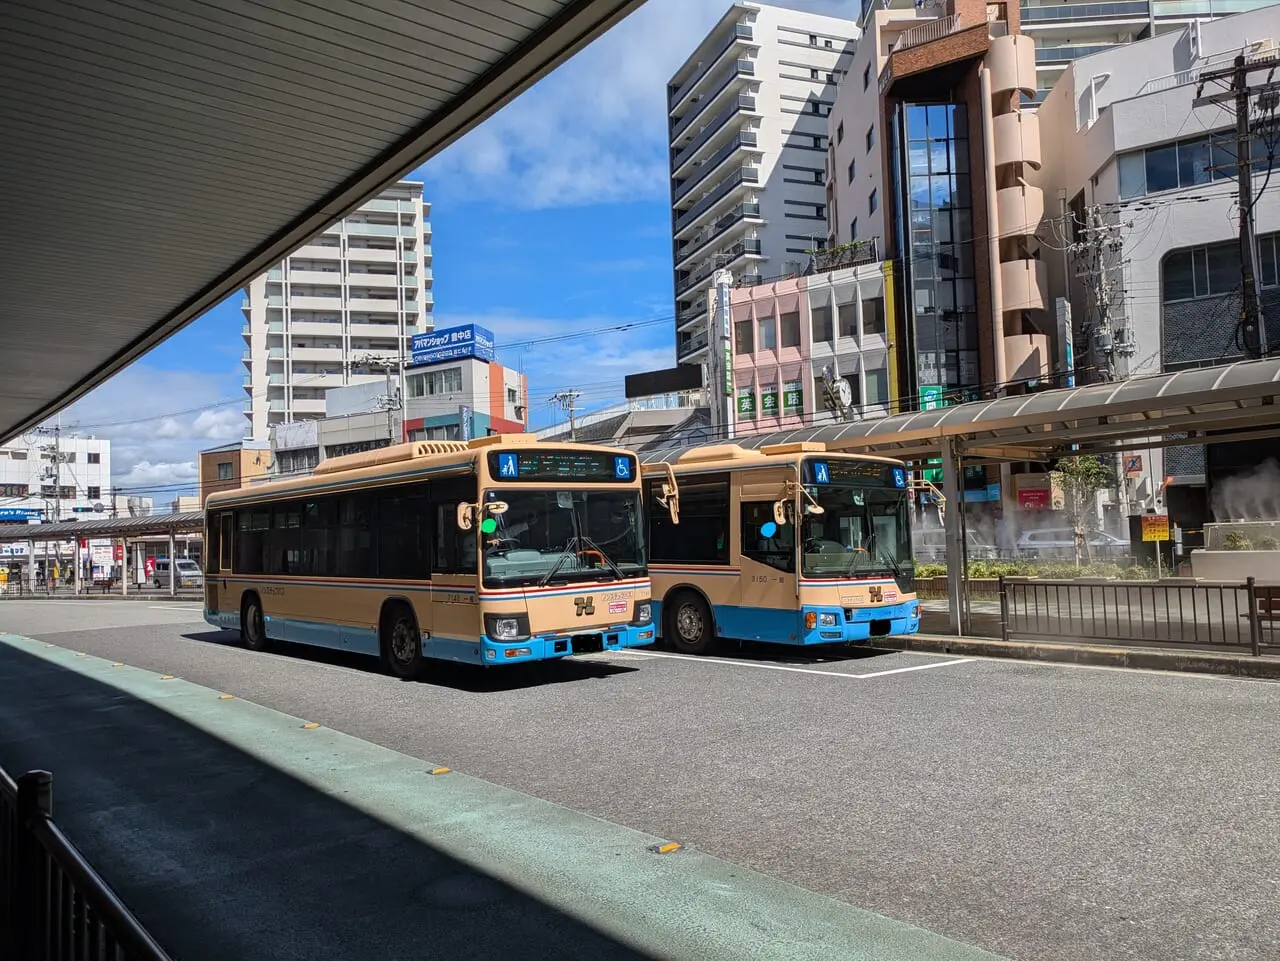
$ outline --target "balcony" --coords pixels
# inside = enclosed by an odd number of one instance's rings
[[[336,361],[341,362],[343,358],[343,351],[340,346],[322,347],[302,347],[294,346],[291,351],[291,357],[295,362],[304,361]]]
[[[378,324],[373,323],[353,322],[348,327],[349,333],[352,338],[393,339],[398,337],[399,328],[398,323]]]
[[[290,336],[317,337],[327,339],[333,339],[341,336],[342,326],[340,322],[305,321],[294,320],[290,327]],[[284,332],[282,324],[279,332]]]
[[[273,267],[268,270],[266,277],[267,281],[272,282],[279,282],[283,280],[283,270],[279,267]]]
[[[289,258],[325,260],[339,260],[341,256],[341,248],[337,245],[330,246],[315,244],[307,244],[295,250]]]
[[[1026,36],[1007,36],[993,39],[988,52],[987,62],[990,69],[991,89],[995,95],[1016,92],[1030,96],[1037,90],[1035,50],[1034,40]]]
[[[754,76],[754,61],[740,59],[730,66],[713,85],[713,92],[697,103],[692,105],[683,117],[676,121],[671,130],[671,141],[677,140],[706,109],[711,104],[717,102],[719,97],[734,83],[741,78]]]
[[[326,286],[338,286],[341,282],[341,272],[337,269],[324,271],[304,269],[291,269],[289,275],[290,283]]]
[[[1070,45],[1051,47],[1037,47],[1035,51],[1035,62],[1038,67],[1065,65],[1072,61],[1098,53],[1116,49],[1124,44],[1107,43],[1107,44]]]
[[[706,330],[694,335],[687,340],[680,343],[677,349],[677,356],[678,362],[683,363],[689,361],[697,354],[707,349],[709,341],[709,335]]]
[[[400,308],[396,298],[378,299],[352,297],[347,304],[349,311],[367,313],[398,313]]]
[[[682,310],[677,313],[677,330],[683,330],[695,322],[701,320],[705,323],[707,315],[707,304],[705,298],[697,298],[693,306]]]
[[[1032,113],[1016,112],[995,116],[993,124],[994,160],[997,167],[1013,163],[1024,163],[1036,170],[1041,168],[1041,142],[1038,116]]]
[[[710,56],[704,60],[701,69],[696,69],[686,81],[673,92],[669,91],[669,114],[678,109],[684,99],[707,75],[736,43],[753,41],[753,30],[749,24],[736,24],[735,29],[723,44]]]
[[[267,352],[267,356],[269,360],[285,360],[285,350],[281,347],[272,347]]]
[[[732,101],[712,118],[707,123],[688,144],[676,150],[673,149],[671,167],[673,175],[679,175],[685,164],[692,160],[701,149],[735,116],[743,112],[751,112],[755,110],[755,97],[748,94],[739,94],[735,101]]]
[[[395,248],[384,248],[362,247],[353,245],[348,248],[347,258],[353,262],[378,263],[395,263],[399,255]],[[415,263],[417,259],[410,252],[405,255],[412,258]]]
[[[248,312],[251,308],[251,299],[245,296],[242,300],[241,309]]]
[[[891,47],[891,52],[899,52],[937,40],[950,35],[961,29],[960,17],[957,13],[947,17],[941,17],[910,28],[899,35]]]
[[[1000,236],[1035,235],[1045,214],[1045,203],[1043,190],[1036,186],[1018,185],[997,190],[996,195],[997,219]]]
[[[341,307],[341,296],[336,292],[331,296],[301,295],[291,296],[289,304],[292,309],[301,310],[338,311]]]
[[[702,215],[711,209],[741,184],[757,184],[759,180],[759,170],[755,167],[742,167],[732,173],[693,206],[676,217],[675,228],[677,233],[694,223]]]
[[[345,221],[345,229],[347,234],[353,236],[369,236],[392,237],[401,236],[401,226],[394,224],[366,223],[351,221]],[[411,231],[411,235],[417,235]]]
[[[284,325],[283,321],[273,321],[268,323],[267,328],[267,332],[270,334],[282,334],[284,331]]]
[[[756,203],[744,203],[736,206],[720,217],[702,232],[675,246],[674,257],[677,269],[681,269],[681,265],[693,259],[709,245],[717,241],[726,231],[739,222],[747,219],[760,220],[760,206]]]
[[[685,296],[687,292],[694,289],[712,276],[717,270],[727,267],[739,258],[746,256],[762,256],[761,241],[754,239],[739,241],[723,253],[712,257],[710,261],[684,281],[678,283],[676,287],[676,298]]]
[[[242,387],[250,389],[252,388],[252,375],[245,375],[242,380]]]
[[[1146,20],[1150,14],[1148,0],[1120,0],[1112,3],[1068,3],[1039,6],[1022,6],[1020,10],[1020,23],[1025,30],[1083,21]]]
[[[1000,263],[1000,270],[1004,311],[1044,310],[1045,306],[1045,291],[1047,287],[1047,267],[1043,261],[1031,259],[1020,259]]]
[[[879,249],[879,237],[872,237],[827,249],[818,249],[812,256],[814,270],[818,272],[827,272],[865,264],[878,263],[881,259]]]
[[[1003,347],[1005,353],[1007,378],[1011,382],[1026,382],[1046,378],[1050,375],[1051,359],[1047,335],[1037,334],[1005,335]]]
[[[400,286],[396,274],[357,273],[353,272],[346,277],[349,288],[386,288]]]
[[[675,189],[673,200],[679,202],[737,152],[756,147],[759,141],[755,131],[741,131],[709,158]]]
[[[251,325],[246,323],[242,325],[242,336],[247,337],[251,335],[252,330]]]

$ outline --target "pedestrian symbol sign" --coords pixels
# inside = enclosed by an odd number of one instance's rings
[[[827,462],[814,462],[814,474],[815,482],[819,484],[830,484],[829,469]]]
[[[624,480],[630,480],[632,475],[631,459],[626,456],[615,456],[614,460],[615,470],[615,479]]]
[[[514,479],[518,477],[518,458],[516,454],[512,453],[504,453],[499,455],[499,477],[503,479]]]

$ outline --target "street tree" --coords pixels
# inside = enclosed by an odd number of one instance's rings
[[[1104,459],[1094,456],[1074,456],[1060,459],[1052,473],[1053,480],[1061,491],[1063,499],[1063,511],[1071,525],[1074,534],[1076,566],[1080,564],[1082,549],[1089,551],[1089,534],[1098,529],[1097,495],[1099,491],[1113,488],[1116,482],[1114,470]]]

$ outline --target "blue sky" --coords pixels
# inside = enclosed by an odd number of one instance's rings
[[[665,82],[728,5],[727,0],[650,0],[645,6],[475,130],[426,163],[412,177],[423,180],[432,211],[435,322],[438,328],[475,321],[495,331],[501,362],[529,374],[532,422],[540,426],[556,419],[547,399],[559,388],[581,387],[583,408],[595,408],[622,399],[624,374],[674,365],[674,339],[669,323],[657,323],[621,334],[606,333],[516,350],[503,345],[569,332],[588,331],[671,316],[671,273],[664,100]],[[112,439],[114,483],[165,501],[196,480],[195,452],[240,437],[245,430],[240,295],[234,295],[65,412],[62,421]],[[847,0],[789,0],[781,5],[846,17],[855,17],[858,5]]]

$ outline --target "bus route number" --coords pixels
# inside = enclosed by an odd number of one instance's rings
[[[469,605],[475,602],[472,595],[461,593],[446,593],[443,597],[443,604],[456,604]]]

